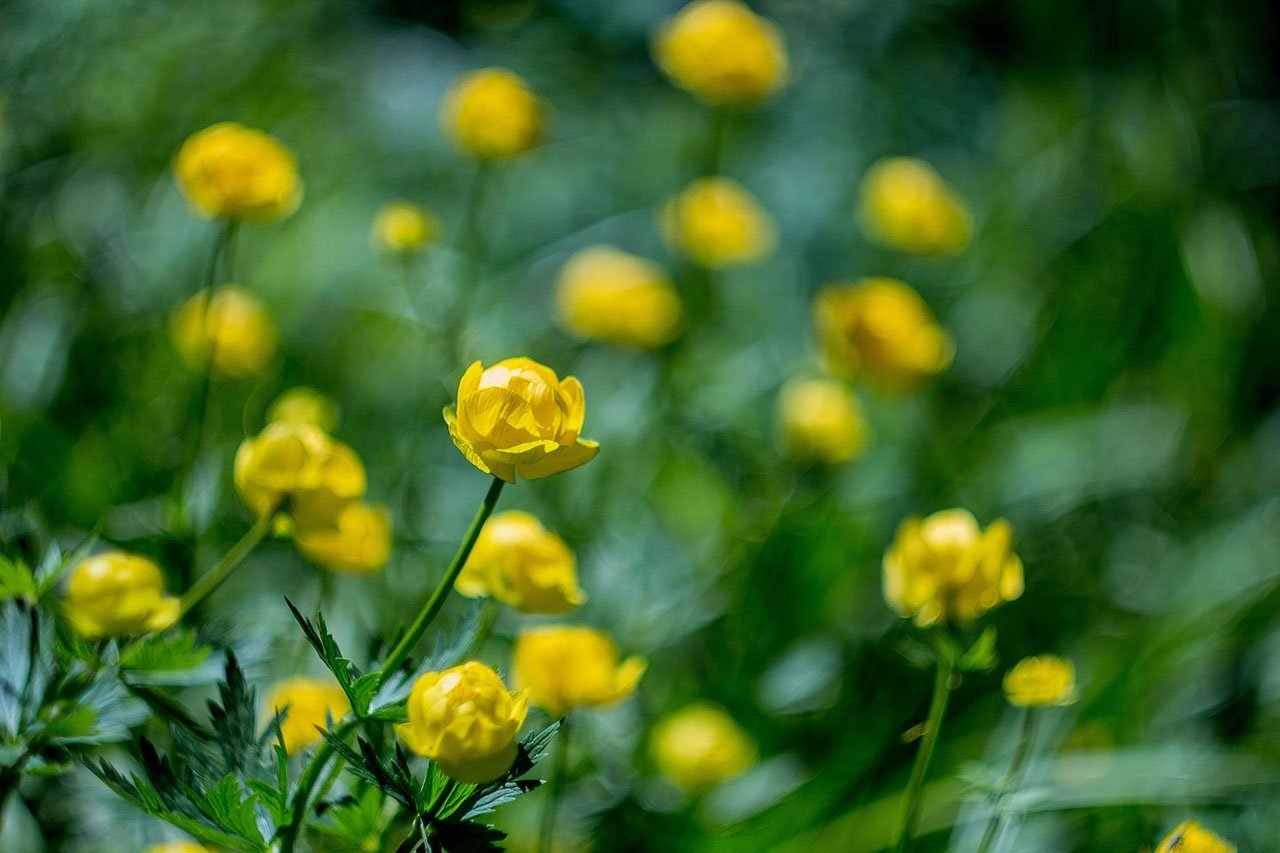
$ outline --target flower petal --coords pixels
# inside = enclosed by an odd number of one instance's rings
[[[538,479],[566,471],[584,464],[595,457],[599,449],[597,442],[579,439],[574,445],[561,446],[558,450],[547,454],[545,458],[537,462],[516,466],[520,476],[526,479]]]

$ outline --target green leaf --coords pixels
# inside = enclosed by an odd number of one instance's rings
[[[19,599],[29,602],[35,602],[39,596],[38,588],[34,575],[21,561],[12,561],[0,555],[0,600]]]
[[[376,835],[381,825],[384,797],[376,787],[363,785],[357,797],[349,796],[327,808],[322,818],[308,825],[314,829],[356,845],[363,845]]]
[[[211,682],[207,672],[191,673],[209,658],[209,648],[198,643],[195,633],[191,631],[181,631],[176,633],[154,634],[131,642],[120,650],[120,668],[128,673],[134,683],[149,684],[168,684],[178,686]]]
[[[994,626],[987,626],[977,639],[960,657],[957,663],[957,668],[962,672],[979,672],[983,673],[991,671],[997,663],[996,646],[997,633]]]
[[[336,679],[357,716],[365,716],[369,709],[370,701],[378,691],[379,677],[376,673],[363,676],[358,668],[341,653],[336,641],[328,630],[322,613],[317,612],[314,624],[304,616],[286,596],[286,603],[309,643]],[[355,684],[361,685],[357,691]]]
[[[257,734],[255,704],[255,691],[249,685],[234,653],[228,650],[225,661],[225,679],[219,686],[219,700],[208,703],[212,728],[228,772],[255,774],[262,769],[262,744]]]
[[[435,838],[441,850],[447,853],[492,853],[503,849],[500,843],[507,838],[505,833],[492,826],[467,822],[451,822],[435,825]]]

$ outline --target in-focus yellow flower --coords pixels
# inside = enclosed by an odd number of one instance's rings
[[[173,314],[170,321],[170,335],[175,348],[182,359],[190,368],[202,372],[208,369],[213,376],[227,378],[245,378],[262,374],[276,353],[277,333],[269,309],[251,293],[235,285],[224,285],[212,291],[201,291],[180,306]]]
[[[816,329],[826,359],[830,367],[843,375],[862,377],[886,390],[904,391],[916,387],[926,378],[940,372],[950,364],[955,349],[952,340],[938,325],[928,307],[915,291],[901,281],[887,278],[869,278],[854,283],[828,285],[817,296],[814,312]]]
[[[272,686],[267,696],[267,706],[273,715],[281,711],[287,712],[280,724],[282,738],[286,752],[292,754],[319,741],[321,736],[317,728],[327,728],[327,719],[337,721],[343,717],[350,707],[347,697],[338,684],[329,679],[306,677],[295,677],[280,681]]]
[[[973,515],[964,509],[950,509],[922,518],[913,516],[903,521],[883,559],[883,582],[886,601],[899,615],[912,617],[917,625],[926,627],[946,620],[966,625],[1001,603],[1019,598],[1023,590],[1023,565],[1012,549],[1012,529],[1005,520],[997,520],[982,531]]]
[[[1188,820],[1177,825],[1160,843],[1155,853],[1236,853],[1237,847],[1220,836],[1193,820]]]
[[[181,840],[152,845],[146,848],[145,853],[212,853],[211,849],[205,846],[189,841]]]
[[[1003,690],[1008,701],[1016,707],[1036,707],[1073,704],[1076,700],[1075,668],[1071,660],[1050,655],[1023,658],[1003,678]]]
[[[721,177],[707,177],[696,181],[664,205],[661,218],[664,237],[697,264],[711,268],[721,268],[754,262],[768,255],[776,241],[772,220],[752,195],[736,181]]]
[[[950,254],[962,251],[970,242],[972,235],[971,216],[960,198],[929,164],[913,158],[897,157],[882,160],[873,165],[864,178],[860,191],[859,214],[864,230],[871,239],[892,249],[917,254]]]
[[[73,569],[68,586],[66,613],[74,629],[88,639],[134,636],[165,629],[177,620],[180,608],[179,599],[166,594],[164,579],[160,569],[153,561],[142,556],[116,551],[107,551],[86,558]]]
[[[426,673],[415,682],[407,703],[408,722],[397,727],[397,733],[410,750],[433,761],[450,777],[464,783],[484,783],[499,777],[510,768],[517,754],[516,735],[527,714],[526,693],[508,691],[495,671],[481,663],[473,661],[443,671]]]
[[[755,763],[757,756],[755,744],[724,710],[710,703],[694,703],[669,716],[655,727],[651,736],[650,751],[658,771],[689,793],[704,792],[743,772]]]
[[[353,501],[345,506],[331,523],[308,523],[305,517],[294,528],[293,537],[298,550],[309,560],[325,569],[356,574],[368,574],[383,568],[389,559],[391,547],[391,525],[390,514],[386,508]]]
[[[233,122],[222,122],[194,134],[186,140],[178,153],[174,166],[176,182],[193,207],[203,215],[233,220],[273,221],[288,216],[299,206],[302,196],[302,188],[293,152],[269,135]]]
[[[622,251],[612,246],[602,245],[578,251],[566,264],[560,274],[557,287],[558,308],[561,325],[573,335],[583,340],[597,340],[641,348],[653,348],[669,342],[676,336],[681,315],[681,302],[667,272],[654,262]]]
[[[781,441],[787,455],[795,459],[831,465],[848,461],[861,453],[865,446],[869,429],[857,399],[844,383],[830,379],[812,378],[789,381],[783,388],[779,397],[778,415]]]
[[[525,357],[506,359],[486,369],[479,360],[471,365],[460,380],[456,409],[446,409],[444,415],[454,443],[473,466],[513,484],[518,476],[535,480],[574,468],[591,460],[598,453],[598,444],[579,437],[585,415],[585,401],[582,386],[574,376],[560,380],[552,369]]]
[[[290,389],[279,396],[271,405],[267,413],[267,422],[287,422],[297,424],[309,424],[327,432],[331,431],[339,422],[339,409],[335,402],[312,388],[301,386]]]
[[[405,255],[417,252],[438,238],[441,230],[440,220],[435,214],[418,205],[405,201],[391,201],[383,205],[377,213],[373,223],[371,236],[375,247],[392,253]]]
[[[475,597],[491,596],[511,606],[529,613],[544,614],[560,614],[580,605],[586,599],[577,582],[575,557],[560,537],[549,531],[531,514],[520,511],[506,511],[491,518],[483,528],[455,584],[455,589],[464,596]]]
[[[703,100],[715,104],[736,104],[756,102],[776,91],[786,82],[788,59],[783,34],[773,23],[755,14],[744,4],[730,0],[697,0],[685,7],[660,30],[654,42],[655,61],[672,82]]]
[[[617,646],[607,634],[594,628],[574,626],[545,626],[524,630],[516,640],[513,652],[513,679],[518,686],[527,690],[531,702],[554,716],[561,716],[576,707],[597,707],[617,703],[633,693],[646,668],[645,660],[634,656],[621,662]]]
[[[309,424],[276,422],[268,424],[259,434],[242,442],[235,457],[234,478],[237,489],[246,506],[258,516],[279,511],[289,512],[301,525],[333,523],[348,504],[364,495],[367,483],[363,464],[352,449]]]
[[[446,95],[440,113],[441,125],[462,150],[481,160],[497,160],[517,155],[534,147],[542,137],[543,111],[540,101],[522,78],[509,70],[501,68],[485,68],[464,75],[453,83]]]

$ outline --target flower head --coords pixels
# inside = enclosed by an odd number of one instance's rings
[[[613,247],[601,245],[581,250],[572,257],[561,271],[557,287],[558,308],[561,323],[572,335],[585,340],[597,340],[641,348],[655,348],[672,340],[677,332],[681,314],[681,303],[668,274],[656,263],[627,253]]]
[[[962,251],[969,244],[972,234],[971,216],[960,198],[929,164],[913,158],[897,157],[882,160],[873,165],[864,178],[860,189],[859,215],[863,228],[872,240],[893,249],[921,255],[950,254]]]
[[[290,215],[298,206],[303,194],[293,153],[276,139],[264,133],[233,122],[216,124],[194,134],[185,141],[178,154],[174,166],[176,182],[193,207],[203,215],[231,220],[271,221]]]
[[[333,439],[315,426],[281,421],[268,424],[259,434],[242,442],[235,457],[234,478],[237,489],[247,507],[259,516],[286,509],[302,525],[309,523],[331,523],[348,504],[364,495],[366,487],[365,470],[359,458],[350,447]]]
[[[1177,825],[1160,843],[1154,853],[1236,853],[1236,846],[1192,819]]]
[[[968,624],[1002,602],[1016,599],[1023,592],[1023,566],[1012,548],[1012,530],[1007,522],[998,519],[982,531],[972,513],[962,509],[950,509],[923,518],[911,517],[902,523],[883,560],[883,582],[886,601],[899,615],[912,617],[916,624],[923,627],[946,621]]]
[[[543,110],[540,101],[521,77],[504,68],[485,68],[464,75],[453,83],[446,95],[441,109],[440,120],[445,130],[463,151],[481,160],[504,159],[527,151],[537,144],[542,134]]]
[[[397,727],[397,733],[410,750],[432,760],[450,777],[464,783],[484,783],[499,777],[510,768],[517,754],[516,735],[527,714],[526,695],[508,691],[497,674],[485,664],[473,661],[443,671],[426,673],[415,682],[407,703],[408,722]]]
[[[178,598],[167,595],[161,570],[154,562],[144,557],[119,551],[106,551],[86,558],[73,569],[68,586],[66,612],[76,632],[90,639],[134,636],[165,629],[176,621],[180,610]]]
[[[212,291],[202,291],[181,305],[173,314],[170,321],[170,335],[175,348],[182,359],[192,370],[208,371],[214,376],[225,378],[245,378],[263,374],[276,352],[277,332],[269,310],[261,301],[247,291],[234,285],[224,285]]]
[[[940,372],[950,364],[954,348],[951,338],[941,329],[924,301],[906,284],[895,279],[873,278],[850,284],[829,285],[820,292],[815,303],[814,315],[818,336],[827,361],[832,368],[845,375],[863,377],[884,389],[902,391],[916,387],[926,378]]]
[[[745,5],[734,0],[694,0],[663,26],[654,43],[655,58],[662,71],[677,85],[703,100],[715,104],[754,103],[773,93],[785,83],[788,69],[786,46],[781,32],[773,23],[755,14]]]
[[[561,379],[549,368],[529,358],[506,359],[485,369],[479,360],[470,366],[460,381],[456,408],[445,410],[445,417],[452,439],[464,456],[480,470],[514,484],[517,474],[526,479],[538,479],[585,464],[598,453],[598,444],[579,437],[585,414],[585,399],[581,384],[572,376]]]
[[[688,792],[695,793],[706,791],[745,771],[756,761],[757,753],[754,743],[724,710],[709,703],[694,703],[668,717],[656,726],[651,736],[650,751],[658,770]]]
[[[338,721],[350,708],[349,702],[343,690],[333,680],[307,677],[295,677],[278,682],[272,686],[267,696],[267,705],[273,715],[284,710],[285,714],[280,723],[281,733],[286,752],[292,754],[317,742],[321,736],[318,730],[328,728],[327,720]]]
[[[1073,704],[1076,700],[1075,668],[1071,660],[1049,655],[1026,657],[1016,664],[1003,678],[1003,690],[1008,701],[1013,705],[1021,707],[1036,707]]]
[[[646,663],[636,656],[621,661],[617,646],[607,634],[593,628],[572,626],[548,626],[525,630],[517,639],[513,653],[514,681],[528,691],[530,702],[558,717],[577,707],[597,707],[617,703],[633,693],[646,668]]]
[[[303,517],[296,526],[293,533],[295,545],[304,556],[315,564],[330,570],[355,574],[368,574],[383,568],[389,559],[391,547],[391,520],[386,507],[370,505],[359,501],[352,501],[340,510],[330,523],[317,523]]]
[[[662,211],[663,232],[668,242],[677,247],[693,261],[707,268],[721,268],[754,262],[764,257],[772,250],[775,240],[773,222],[756,199],[736,181],[721,177],[706,177],[694,182],[681,193],[667,202]]]
[[[844,384],[835,380],[814,378],[791,381],[784,386],[779,397],[778,414],[781,440],[786,453],[794,459],[831,465],[848,461],[861,453],[866,443],[868,428],[857,399]]]
[[[337,426],[339,419],[339,409],[335,402],[312,388],[300,386],[284,392],[272,403],[267,413],[267,422],[283,422],[312,425],[326,432],[330,431]]]
[[[574,555],[559,536],[549,531],[531,514],[519,511],[507,511],[496,515],[484,526],[454,586],[460,594],[471,597],[491,596],[511,606],[529,613],[560,614],[579,606],[586,599],[583,591],[578,587]]]
[[[375,247],[395,254],[408,255],[418,252],[428,244],[438,239],[441,229],[439,218],[433,213],[420,206],[404,201],[392,201],[383,205],[377,213],[373,223],[371,236]]]

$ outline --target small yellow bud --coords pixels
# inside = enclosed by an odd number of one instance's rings
[[[871,239],[887,247],[905,252],[925,255],[958,253],[968,246],[972,235],[972,219],[960,198],[926,162],[910,158],[889,158],[875,163],[865,176],[860,191],[859,214],[864,230]]]
[[[415,204],[404,201],[392,201],[383,205],[378,211],[373,223],[371,237],[375,247],[394,254],[408,255],[418,252],[428,244],[438,239],[441,229],[440,220],[435,214]]]
[[[296,424],[309,424],[329,433],[339,422],[339,409],[334,401],[311,388],[300,386],[289,390],[280,395],[271,405],[267,413],[267,422],[286,422]]]
[[[655,348],[670,341],[676,336],[681,314],[680,300],[667,272],[655,262],[626,253],[611,246],[596,246],[579,251],[565,265],[558,280],[557,299],[561,325],[573,335],[583,340],[597,340],[641,348]]]
[[[455,589],[464,596],[473,597],[491,596],[522,611],[538,614],[560,614],[579,606],[585,599],[585,593],[578,587],[575,557],[559,536],[545,529],[533,515],[519,511],[507,511],[495,515],[483,528],[455,584]]]
[[[756,199],[736,181],[721,176],[698,179],[681,193],[667,202],[662,211],[662,230],[666,240],[702,267],[720,268],[751,263],[768,255],[772,250],[775,240],[773,222]]]
[[[1013,705],[1021,707],[1037,707],[1073,704],[1076,700],[1075,668],[1071,660],[1049,655],[1026,657],[1016,664],[1003,678],[1003,690],[1008,701]]]
[[[247,291],[234,285],[225,285],[212,291],[202,291],[181,305],[173,314],[170,321],[170,335],[174,346],[183,361],[193,370],[201,372],[208,370],[214,377],[236,379],[262,375],[276,353],[277,332],[269,310],[261,301]]]
[[[787,455],[794,459],[832,465],[848,461],[861,453],[866,443],[868,428],[857,399],[843,383],[829,379],[804,379],[787,382],[779,395],[778,416],[781,442]]]
[[[174,166],[176,182],[193,207],[202,215],[232,220],[272,221],[288,216],[298,207],[302,197],[302,186],[292,152],[273,137],[233,122],[224,122],[209,127],[190,136],[179,150]]]
[[[685,7],[660,30],[654,42],[655,61],[673,83],[705,101],[715,104],[739,104],[756,102],[775,92],[787,81],[788,61],[784,37],[773,23],[755,14],[744,4],[730,0],[697,0]]]
[[[282,711],[286,712],[280,724],[282,738],[286,752],[292,754],[319,741],[321,736],[317,728],[327,728],[327,719],[340,720],[349,710],[349,702],[343,690],[333,680],[307,677],[296,677],[277,682],[267,694],[267,706],[273,715]]]
[[[617,646],[607,634],[593,628],[569,626],[548,626],[524,630],[517,639],[513,653],[514,682],[527,691],[531,702],[554,716],[561,716],[576,707],[599,707],[619,702],[633,693],[646,668],[645,661],[635,656],[620,662]]]
[[[391,525],[390,514],[386,508],[353,501],[340,510],[331,523],[316,523],[305,518],[295,527],[293,534],[296,547],[309,560],[326,569],[355,574],[368,574],[383,568],[389,559],[391,547]]]
[[[146,848],[144,853],[212,853],[211,849],[205,846],[189,841],[181,840],[152,845]]]
[[[1192,819],[1177,825],[1160,843],[1154,853],[1236,853],[1237,847]]]
[[[246,439],[240,446],[235,457],[234,476],[236,487],[246,506],[258,516],[279,511],[288,511],[299,523],[320,524],[331,523],[348,504],[364,495],[366,487],[365,470],[359,458],[351,448],[333,439],[314,426],[284,422],[270,423],[258,436]]]
[[[527,151],[537,144],[542,134],[543,112],[540,101],[521,77],[504,68],[487,68],[465,74],[452,84],[441,107],[440,120],[445,131],[463,151],[481,160],[495,160],[507,158]]]
[[[176,622],[180,608],[179,599],[167,595],[161,570],[154,562],[142,556],[116,551],[107,551],[86,558],[73,569],[69,580],[66,611],[73,628],[84,637],[91,639],[134,636],[165,629]]]
[[[724,710],[710,703],[694,703],[671,715],[657,725],[651,736],[650,749],[653,760],[659,771],[689,793],[705,792],[742,773],[755,763],[758,755],[754,743]]]

